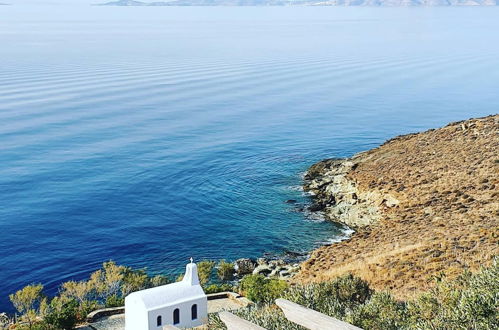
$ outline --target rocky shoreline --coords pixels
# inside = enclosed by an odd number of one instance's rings
[[[423,245],[417,240],[432,231],[417,223],[410,213],[419,214],[422,210],[425,217],[431,214],[428,207],[434,203],[436,190],[432,187],[430,199],[419,204],[411,203],[407,209],[408,196],[422,184],[425,192],[431,188],[430,181],[436,179],[435,174],[430,180],[423,175],[424,169],[418,170],[413,160],[417,158],[423,162],[427,161],[422,153],[434,156],[431,161],[440,163],[442,155],[434,150],[433,146],[441,142],[443,150],[451,146],[459,148],[463,138],[476,143],[481,134],[487,149],[485,153],[480,153],[479,148],[468,142],[467,151],[489,159],[495,167],[499,160],[492,160],[494,147],[498,147],[499,115],[449,124],[441,129],[395,137],[377,148],[357,154],[349,158],[337,158],[325,159],[314,164],[304,173],[303,191],[310,194],[313,202],[309,205],[298,204],[296,212],[320,213],[328,220],[342,224],[352,230],[353,235],[332,244],[326,244],[306,254],[290,252],[284,257],[239,258],[234,263],[236,282],[246,275],[257,275],[295,282],[302,282],[327,280],[346,272],[351,272],[369,281],[377,289],[397,289],[397,285],[389,285],[400,272],[374,281],[372,276],[380,276],[372,270],[373,263],[380,268],[389,266],[380,261],[389,261],[390,266],[394,266],[393,257],[400,257],[397,263],[416,268],[418,273],[422,268],[413,261],[406,260],[408,252],[418,249]],[[492,179],[477,179],[483,183],[491,182],[491,186],[485,185],[485,190],[491,191],[492,199],[487,200],[499,215],[493,200],[497,195],[497,174],[488,167],[484,174]],[[398,282],[400,287],[404,288],[422,276],[403,266],[410,280]],[[437,243],[441,248],[425,247],[424,251],[430,251],[431,256],[442,257],[442,243]],[[486,262],[499,252],[498,248],[488,242]],[[487,236],[494,238],[499,228],[496,220],[486,223],[493,233]],[[412,236],[408,231],[412,224],[418,225]],[[461,202],[457,207],[461,210],[468,207]],[[295,204],[297,200],[285,200],[286,204]],[[443,165],[438,170],[447,170],[449,165]],[[476,200],[466,194],[467,202]],[[432,269],[433,273],[444,269],[439,267]],[[366,266],[370,276],[363,276]],[[413,291],[417,288],[413,284],[408,290]],[[405,178],[399,173],[410,174]],[[450,210],[449,206],[444,206],[444,210]],[[442,217],[434,217],[438,222]],[[462,263],[463,269],[469,266]],[[446,189],[443,194],[450,195]],[[467,171],[469,177],[473,171]],[[464,195],[458,191],[457,196]],[[432,242],[438,238],[431,237]]]
[[[310,194],[313,202],[309,205],[299,205],[296,211],[301,212],[321,213],[327,220],[346,225],[353,232],[357,229],[368,226],[378,221],[381,217],[381,208],[386,207],[390,208],[398,206],[399,202],[394,196],[373,191],[360,191],[357,187],[356,182],[346,175],[358,166],[361,153],[349,158],[335,158],[322,160],[312,165],[304,174],[303,191]],[[300,271],[301,265],[307,258],[299,261],[296,259],[290,262],[284,258],[271,259],[262,257],[257,259],[242,258],[235,261],[236,274],[240,277],[250,274],[257,275],[262,275],[269,278],[274,277],[284,280],[289,280]],[[296,200],[288,200],[284,203],[295,204]],[[323,244],[327,246],[331,244]],[[298,256],[306,256],[302,254]]]
[[[319,162],[311,166],[305,175],[304,191],[312,193],[314,202],[308,209],[313,212],[321,211],[329,220],[345,224],[350,227],[356,228],[366,226],[378,221],[381,217],[381,213],[380,208],[383,204],[388,207],[396,206],[399,202],[398,200],[389,194],[383,195],[375,191],[360,191],[357,186],[356,182],[348,177],[348,173],[355,169],[359,165],[356,161],[358,156],[345,159],[327,159]]]
[[[235,268],[237,276],[240,278],[245,275],[253,274],[254,275],[262,275],[266,277],[276,277],[283,280],[288,280],[295,274],[299,271],[300,267],[300,263],[287,263],[282,259],[275,259],[271,260],[262,257],[255,260],[248,258],[242,258],[235,261]]]
[[[316,249],[304,263],[293,281],[304,282],[329,280],[346,273],[352,273],[368,281],[376,290],[392,290],[398,298],[406,298],[429,287],[428,277],[444,273],[449,276],[456,276],[465,270],[475,270],[484,265],[490,264],[494,256],[499,254],[499,189],[499,114],[449,124],[442,128],[396,137],[378,147],[345,159],[325,159],[311,166],[304,177],[304,190],[312,195],[313,203],[307,208],[311,212],[320,212],[329,220],[341,223],[356,230],[348,240]]]

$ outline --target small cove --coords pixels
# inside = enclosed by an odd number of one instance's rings
[[[3,284],[0,294],[0,311],[11,309],[7,295],[29,283],[42,282],[52,294],[62,281],[85,278],[103,262],[110,259],[134,267],[147,267],[150,273],[174,272],[182,268],[188,258],[232,259],[282,254],[286,251],[305,252],[344,235],[342,228],[333,224],[308,218],[294,208],[309,201],[300,189],[303,172],[315,161],[328,157],[344,157],[374,147],[393,136],[444,125],[449,122],[497,112],[499,72],[498,8],[153,8],[87,8],[2,6],[0,28],[0,142],[0,279]]]

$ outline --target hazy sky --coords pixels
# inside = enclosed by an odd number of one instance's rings
[[[95,3],[99,3],[108,2],[107,0],[0,0],[0,3],[6,3],[16,5],[21,5],[28,4],[26,5],[42,4],[46,4],[69,5],[82,5]]]

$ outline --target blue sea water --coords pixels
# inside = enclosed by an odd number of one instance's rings
[[[109,258],[132,267],[146,267],[151,274],[177,272],[190,257],[220,259],[281,255],[286,251],[306,251],[344,236],[344,228],[298,212],[285,200],[309,201],[300,190],[302,173],[314,162],[327,157],[344,157],[376,146],[392,136],[445,125],[451,121],[497,113],[499,102],[499,8],[340,8],[334,7],[148,8],[25,6],[1,6],[0,19],[0,310],[12,310],[7,296],[27,284],[41,281],[51,295],[62,281],[85,278]]]

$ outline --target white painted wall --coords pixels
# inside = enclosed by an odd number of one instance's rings
[[[179,308],[180,312],[180,323],[175,325],[180,328],[190,328],[202,325],[207,323],[207,297],[200,299],[191,300],[157,309],[149,312],[148,317],[149,328],[146,330],[160,330],[165,325],[173,325],[173,313],[176,308]],[[191,320],[191,306],[197,304],[198,311],[196,320]],[[162,316],[162,326],[156,326],[158,316]],[[127,325],[126,330],[129,330]]]
[[[161,307],[155,310],[147,311],[141,301],[137,300],[132,296],[125,298],[125,330],[161,330],[163,325],[173,325],[173,313],[176,308],[179,308],[180,312],[180,323],[175,325],[176,326],[182,328],[190,328],[206,324],[208,320],[207,315],[207,297],[190,300]],[[192,320],[191,313],[191,306],[197,303],[197,319]],[[162,316],[162,326],[157,326],[157,317]]]
[[[125,330],[149,330],[147,312],[142,302],[138,300],[134,296],[125,297]]]

